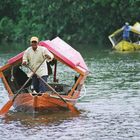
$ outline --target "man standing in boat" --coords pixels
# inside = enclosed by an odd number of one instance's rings
[[[126,22],[122,29],[123,29],[123,40],[130,41],[130,27],[128,22]]]
[[[38,79],[37,75],[39,76],[47,82],[48,74],[48,69],[46,64],[46,60],[48,62],[52,61],[54,57],[52,53],[46,48],[38,45],[39,41],[40,40],[36,37],[31,37],[30,41],[31,45],[30,47],[26,49],[23,56],[22,63],[23,65],[27,65],[34,71],[36,70],[38,66],[42,63],[42,64],[38,69],[36,72],[36,74],[34,74],[32,78],[32,82],[34,90],[38,93],[40,92],[42,93],[46,92],[47,88],[46,84],[39,78]],[[43,61],[46,57],[46,59],[43,63]]]

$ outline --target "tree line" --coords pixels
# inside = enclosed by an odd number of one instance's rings
[[[24,42],[28,41],[31,36],[38,36],[41,40],[48,39],[52,39],[57,36],[58,36],[65,40],[69,42],[84,43],[105,43],[108,39],[108,35],[118,28],[122,26],[126,21],[132,24],[140,20],[140,14],[139,0],[1,0],[0,9],[0,42]]]

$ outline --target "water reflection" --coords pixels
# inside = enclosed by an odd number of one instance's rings
[[[81,116],[80,115],[80,113],[73,113],[69,111],[62,111],[50,113],[49,112],[47,113],[42,113],[40,112],[32,114],[22,112],[10,111],[9,113],[2,117],[1,118],[2,122],[6,124],[15,123],[13,122],[20,124],[22,126],[26,127],[31,128],[39,126],[43,126],[53,123],[53,124],[57,123],[58,124],[64,121],[73,119],[73,118]]]

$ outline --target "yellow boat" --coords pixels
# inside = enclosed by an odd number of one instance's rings
[[[118,51],[133,51],[140,50],[140,23],[138,22],[137,22],[132,26],[130,26],[130,41],[123,40],[122,36],[123,32],[123,28],[121,28],[115,31],[113,34],[109,35],[109,37],[108,37],[110,41],[112,44],[112,48]]]

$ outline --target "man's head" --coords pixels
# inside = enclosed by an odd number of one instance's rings
[[[127,26],[130,24],[127,22],[124,24]]]
[[[38,37],[33,36],[32,38],[31,36],[30,42],[33,49],[34,50],[38,49],[37,48],[37,46],[39,41]]]

